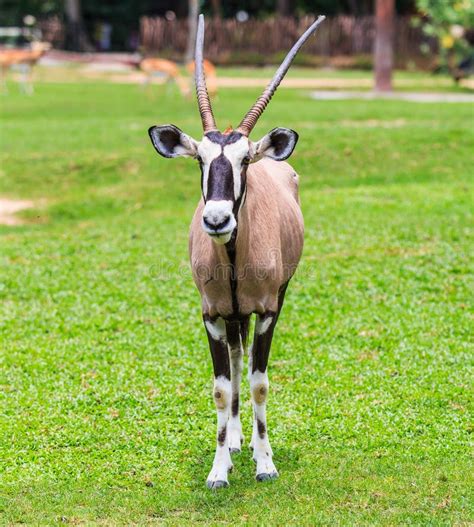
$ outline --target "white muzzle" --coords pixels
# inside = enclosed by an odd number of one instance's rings
[[[224,244],[229,241],[235,228],[237,223],[233,213],[233,202],[229,200],[208,200],[204,208],[202,219],[202,226],[205,232],[212,237],[213,241],[218,244]]]

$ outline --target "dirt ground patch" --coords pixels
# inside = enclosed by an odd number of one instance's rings
[[[402,100],[421,103],[436,103],[440,102],[447,103],[470,103],[474,102],[474,94],[466,93],[445,93],[441,92],[437,93],[425,92],[387,92],[387,93],[371,91],[366,92],[356,91],[333,91],[321,90],[311,93],[312,98],[318,100],[339,100],[358,99],[373,100],[377,99],[398,100]]]
[[[30,208],[34,206],[34,202],[29,200],[16,200],[4,198],[0,198],[0,225],[18,225],[24,222],[20,219],[14,215],[18,212]]]

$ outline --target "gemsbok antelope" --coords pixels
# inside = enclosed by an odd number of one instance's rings
[[[258,482],[278,477],[267,432],[266,405],[269,387],[267,366],[272,338],[288,284],[297,267],[303,248],[303,220],[298,197],[298,176],[289,164],[282,162],[292,154],[298,139],[297,132],[286,128],[275,128],[257,142],[250,141],[249,135],[287,72],[298,51],[325,18],[321,15],[297,41],[280,66],[270,83],[245,116],[237,128],[218,131],[208,95],[203,68],[204,18],[200,15],[196,41],[195,62],[195,78],[197,97],[203,128],[203,139],[197,141],[172,124],[149,128],[150,139],[158,153],[167,158],[185,156],[195,158],[200,166],[202,196],[191,223],[189,249],[193,278],[202,298],[202,312],[214,369],[213,395],[217,412],[217,443],[213,465],[207,479],[207,486],[213,489],[228,486],[228,472],[233,468],[231,454],[240,451],[243,438],[239,412],[239,391],[250,316],[256,314],[254,339],[249,354],[249,378],[254,417],[251,444]]]

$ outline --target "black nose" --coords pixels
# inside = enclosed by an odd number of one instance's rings
[[[203,217],[203,221],[206,226],[210,229],[212,229],[216,231],[220,231],[224,229],[230,221],[231,216],[229,212],[225,214],[219,214],[218,217],[213,215],[205,216]]]

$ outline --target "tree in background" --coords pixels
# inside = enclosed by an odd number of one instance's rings
[[[211,0],[212,12],[213,16],[217,18],[221,18],[222,14],[222,9],[221,0]]]
[[[195,44],[197,29],[197,23],[199,11],[199,0],[188,0],[188,35],[187,48],[185,58],[186,63],[192,62],[194,55]]]
[[[277,0],[276,5],[276,11],[279,16],[289,16],[292,14],[294,2],[290,0]]]
[[[393,51],[393,31],[395,11],[395,4],[394,0],[376,0],[376,30],[374,54],[375,89],[378,91],[391,91],[392,87]]]
[[[439,47],[439,60],[441,68],[448,68],[457,80],[460,74],[458,66],[467,62],[474,62],[473,34],[474,30],[474,0],[417,0],[417,7],[423,19],[415,19],[415,23],[422,24],[425,34],[437,39]]]
[[[64,4],[66,19],[66,44],[67,48],[76,51],[93,51],[93,47],[90,42],[84,27],[80,0],[65,0],[65,6]]]

